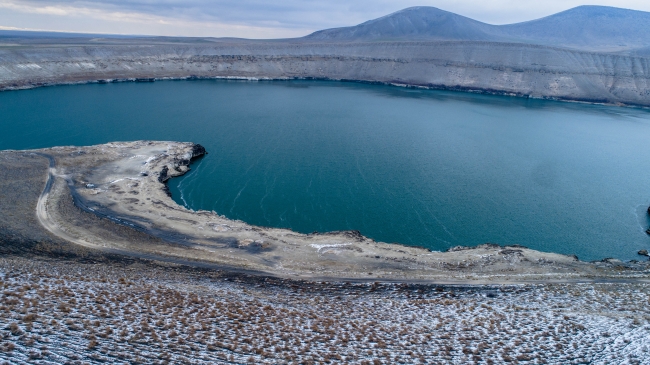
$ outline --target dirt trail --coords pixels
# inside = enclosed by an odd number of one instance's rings
[[[66,241],[74,243],[92,249],[103,249],[103,247],[89,242],[70,235],[54,222],[48,214],[47,204],[50,193],[55,182],[56,172],[55,159],[50,155],[42,153],[37,153],[37,155],[47,158],[50,162],[47,181],[37,203],[36,212],[37,217],[41,225],[50,232],[56,236]]]

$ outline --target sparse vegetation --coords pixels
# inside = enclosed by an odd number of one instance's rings
[[[364,284],[289,282],[278,279],[230,276],[220,272],[200,272],[158,267],[113,267],[103,264],[36,262],[20,258],[0,259],[0,277],[3,293],[0,305],[0,321],[8,324],[0,328],[0,362],[23,363],[40,360],[61,363],[79,361],[86,363],[204,363],[306,364],[329,363],[362,364],[431,363],[612,363],[640,363],[650,356],[650,317],[644,311],[650,299],[650,284],[557,284],[490,287],[451,287],[401,284]]]

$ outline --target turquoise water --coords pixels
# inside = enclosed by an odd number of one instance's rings
[[[256,225],[290,228],[302,232],[356,229],[375,240],[425,246],[439,251],[455,245],[474,245],[487,242],[524,245],[536,249],[577,255],[584,260],[607,258],[635,259],[637,250],[650,248],[650,238],[644,232],[650,223],[645,211],[650,203],[650,112],[645,110],[347,83],[308,81],[275,82],[169,81],[165,82],[64,86],[0,93],[0,149],[21,149],[68,145],[85,145],[135,139],[194,141],[203,144],[210,154],[193,165],[193,172],[169,183],[175,200],[194,209],[206,209]]]

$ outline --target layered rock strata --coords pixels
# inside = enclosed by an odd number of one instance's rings
[[[604,103],[650,106],[650,57],[515,43],[480,41],[428,41],[316,42],[303,39],[274,41],[164,39],[90,40],[64,43],[60,40],[46,40],[0,46],[0,90],[18,89],[53,84],[84,82],[106,82],[118,80],[145,81],[169,78],[225,78],[280,79],[308,78],[372,82],[456,90],[472,91],[529,97]]]

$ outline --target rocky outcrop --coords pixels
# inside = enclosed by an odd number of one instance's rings
[[[169,170],[168,166],[165,165],[159,174],[158,179],[159,182],[162,183],[166,182],[170,177],[168,174]]]
[[[195,144],[192,148],[192,152],[191,150],[192,155],[192,159],[197,158],[206,154],[207,154],[207,152],[205,148],[201,145],[199,144]]]

